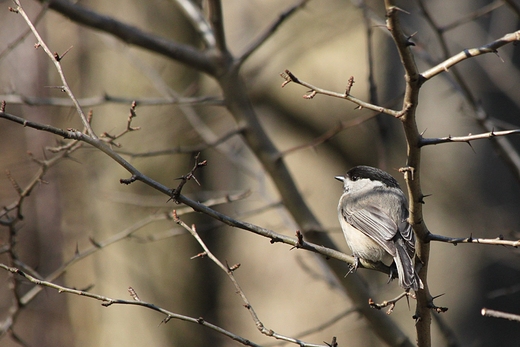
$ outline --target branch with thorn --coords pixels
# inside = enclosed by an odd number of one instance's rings
[[[407,298],[407,301],[411,296],[411,298],[416,299],[415,295],[414,294],[409,292],[410,291],[405,291],[393,299],[383,301],[382,303],[378,303],[374,302],[370,297],[369,302],[369,306],[372,308],[376,309],[381,310],[382,308],[389,307],[386,313],[390,315],[393,311],[398,301],[405,297]]]
[[[188,181],[192,179],[200,186],[200,183],[194,175],[195,171],[201,167],[208,165],[207,164],[207,160],[202,160],[204,161],[199,162],[200,152],[195,156],[195,162],[193,167],[190,171],[190,172],[176,179],[181,180],[181,181],[178,186],[174,189],[173,189],[169,200],[173,200],[175,203],[179,204],[180,202],[178,199],[181,193],[183,187],[187,182]]]
[[[80,290],[60,285],[47,281],[36,278],[23,271],[19,270],[18,268],[10,267],[4,264],[0,264],[0,268],[21,276],[30,282],[39,286],[51,288],[56,290],[61,293],[73,294],[75,295],[82,296],[101,301],[102,306],[107,307],[114,305],[128,305],[141,306],[161,313],[165,315],[165,317],[161,323],[166,323],[173,318],[205,326],[246,346],[251,346],[260,347],[260,345],[256,344],[249,340],[228,331],[220,327],[210,323],[201,318],[194,318],[169,311],[154,304],[146,302],[141,300],[133,288],[130,286],[128,290],[132,300],[116,299],[105,296],[92,293],[84,290]]]
[[[503,236],[501,235],[494,239],[474,238],[471,234],[469,237],[461,238],[456,238],[448,237],[440,235],[433,234],[429,234],[426,241],[437,241],[441,242],[450,243],[456,246],[457,244],[462,243],[469,243],[478,244],[493,245],[508,246],[516,248],[520,246],[520,240],[505,240]]]
[[[450,135],[446,137],[436,138],[421,138],[420,141],[419,146],[434,145],[445,143],[457,142],[461,142],[470,144],[471,141],[479,140],[484,139],[490,139],[499,136],[520,135],[520,129],[512,129],[514,130],[492,131],[488,132],[474,135],[470,134],[466,136],[452,136]]]
[[[113,142],[116,140],[126,134],[130,132],[139,130],[141,129],[139,126],[135,127],[131,125],[133,119],[137,117],[137,115],[135,111],[136,109],[137,104],[135,100],[134,100],[131,105],[128,118],[127,121],[126,129],[124,130],[120,133],[116,135],[112,135],[106,132],[102,133],[100,137],[106,139],[106,142],[119,148],[122,147],[120,143]],[[88,118],[91,119],[91,112],[89,112],[90,117]]]
[[[302,347],[309,346],[314,346],[316,345],[306,343],[298,339],[279,334],[272,330],[265,327],[259,318],[256,312],[240,286],[234,275],[234,271],[240,267],[240,263],[230,266],[226,261],[226,266],[212,253],[199,235],[196,230],[195,225],[189,226],[179,218],[175,210],[173,212],[173,220],[192,235],[203,249],[203,253],[221,269],[225,272],[233,284],[236,290],[236,293],[240,296],[244,303],[244,307],[248,310],[256,326],[261,333],[267,336],[288,342],[295,343]]]

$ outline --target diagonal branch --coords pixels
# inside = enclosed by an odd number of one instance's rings
[[[165,56],[178,61],[186,65],[211,75],[215,72],[215,68],[211,60],[205,54],[190,46],[169,40],[154,34],[148,33],[136,27],[126,24],[106,15],[102,15],[76,3],[71,2],[67,0],[52,0],[48,1],[40,0],[43,3],[48,3],[49,8],[80,24],[111,34],[124,42],[134,45]]]
[[[201,9],[193,1],[189,0],[175,0],[195,29],[199,34],[208,48],[213,48],[216,46],[216,42],[214,34],[209,24],[202,13]]]
[[[302,347],[325,347],[322,345],[317,345],[306,343],[300,340],[277,333],[271,329],[266,328],[259,318],[256,312],[235,277],[234,272],[240,267],[240,263],[233,265],[234,266],[225,265],[211,252],[197,232],[194,225],[189,226],[177,217],[176,211],[174,209],[173,214],[174,221],[190,233],[204,250],[203,254],[211,260],[221,269],[225,272],[233,284],[236,290],[236,293],[239,294],[244,303],[244,307],[248,310],[258,330],[263,334],[270,337],[274,337],[276,339],[297,344]]]
[[[429,69],[421,74],[422,78],[426,81],[439,74],[446,71],[453,66],[464,60],[484,54],[491,53],[497,53],[498,48],[510,43],[520,41],[520,30],[515,32],[509,33],[498,39],[492,42],[482,46],[476,48],[466,49],[455,55],[449,58],[443,62]]]
[[[181,194],[177,196],[178,202],[189,206],[198,212],[201,212],[230,226],[242,229],[270,239],[272,244],[279,242],[310,251],[321,254],[328,258],[333,258],[349,264],[354,264],[354,258],[331,248],[299,240],[250,223],[234,219],[203,204],[190,199]],[[121,179],[121,183],[128,184],[139,181],[164,194],[171,196],[173,190],[167,187],[145,175],[115,152],[103,141],[99,139],[94,139],[81,132],[73,130],[65,130],[51,126],[29,121],[17,116],[12,115],[4,112],[0,112],[0,118],[4,118],[25,126],[59,135],[67,139],[71,139],[85,142],[100,150],[106,154],[128,171],[132,175],[130,179]],[[373,269],[388,274],[390,273],[390,268],[381,263],[372,263],[365,261],[361,261],[361,267]]]
[[[33,33],[36,37],[38,41],[36,48],[42,47],[49,57],[50,57],[56,68],[63,84],[61,87],[62,90],[66,92],[69,97],[72,101],[80,117],[84,127],[86,128],[88,134],[95,138],[97,138],[91,127],[89,122],[76,98],[72,92],[66,80],[60,61],[67,52],[63,53],[61,57],[57,53],[53,53],[46,44],[41,37],[35,27],[22,7],[19,0],[15,0],[17,7],[14,11],[18,13],[22,16]]]
[[[250,44],[238,59],[237,64],[240,65],[242,64],[265,42],[275,33],[280,26],[284,22],[295,13],[296,13],[298,9],[303,8],[309,0],[298,0],[300,2],[290,7],[279,15],[277,19],[262,33],[260,35],[255,41]]]

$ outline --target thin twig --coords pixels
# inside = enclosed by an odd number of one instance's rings
[[[349,121],[342,121],[334,127],[329,130],[320,136],[312,140],[311,142],[293,147],[280,152],[278,156],[280,158],[288,156],[288,155],[300,150],[310,148],[314,148],[321,144],[325,143],[344,130],[361,124],[377,115],[378,114],[368,114]]]
[[[201,325],[209,328],[242,344],[248,346],[253,346],[260,347],[260,346],[247,339],[232,333],[216,325],[209,323],[202,318],[194,318],[172,312],[148,302],[135,300],[134,296],[132,300],[116,299],[105,296],[92,293],[85,291],[67,287],[43,280],[38,279],[16,268],[8,266],[4,264],[0,264],[0,267],[10,272],[21,276],[30,282],[40,286],[48,287],[56,290],[60,293],[67,293],[82,296],[101,301],[103,306],[106,307],[113,305],[128,305],[141,306],[161,313],[165,315],[163,322],[165,323],[172,319],[177,319]]]
[[[236,264],[230,267],[229,265],[225,265],[215,256],[212,253],[198,234],[194,225],[190,227],[179,218],[177,216],[175,210],[173,213],[174,217],[174,221],[180,225],[192,235],[203,249],[204,256],[206,256],[210,259],[221,269],[226,273],[236,289],[236,293],[240,296],[244,303],[244,307],[248,310],[256,326],[261,333],[267,336],[281,340],[297,344],[303,347],[311,347],[316,346],[325,347],[322,345],[317,345],[304,342],[298,339],[279,334],[271,329],[266,328],[259,318],[256,312],[235,277],[233,272],[239,268],[241,264]]]
[[[122,155],[127,155],[133,158],[142,157],[154,157],[163,155],[167,155],[187,153],[193,153],[200,152],[206,149],[215,147],[240,134],[246,127],[241,127],[230,131],[221,136],[214,141],[207,143],[203,143],[195,145],[189,146],[181,146],[169,149],[136,153],[122,150],[118,150],[117,152]]]
[[[352,314],[357,312],[357,308],[350,308],[332,317],[326,321],[314,327],[296,334],[294,336],[299,339],[303,338],[307,336],[315,333],[320,332],[329,327],[337,323],[342,319]],[[281,341],[270,344],[266,344],[263,346],[268,347],[281,346],[287,344],[287,341]],[[331,345],[327,344],[329,347]]]
[[[481,311],[482,316],[498,318],[514,321],[520,322],[520,315],[513,314],[484,308]]]
[[[520,246],[520,240],[504,240],[503,236],[500,236],[494,239],[475,238],[472,236],[464,238],[456,238],[448,237],[440,235],[432,234],[428,234],[428,241],[437,241],[441,242],[450,243],[454,245],[461,243],[469,243],[478,244],[493,245],[508,246],[516,248]]]
[[[310,92],[303,97],[309,99],[313,98],[317,94],[321,94],[329,96],[348,100],[359,106],[359,108],[364,108],[369,109],[375,111],[379,113],[383,113],[391,115],[395,117],[400,117],[401,113],[397,111],[391,109],[376,105],[374,105],[356,98],[349,94],[345,93],[340,93],[331,91],[314,86],[306,82],[301,80],[288,70],[286,69],[280,76],[286,80],[282,85],[283,88],[286,85],[291,82],[301,85],[310,89]]]
[[[405,297],[411,297],[415,299],[415,295],[414,294],[409,292],[410,291],[405,291],[396,297],[392,299],[383,301],[382,303],[377,303],[370,299],[369,302],[370,307],[374,308],[379,310],[383,308],[388,307],[387,314],[391,314],[393,311],[398,301]]]
[[[272,23],[268,27],[255,41],[251,43],[249,47],[243,52],[237,60],[237,65],[241,65],[265,42],[272,36],[283,23],[300,9],[304,7],[309,0],[300,0],[297,4],[293,5],[278,15],[278,18]]]
[[[87,134],[88,134],[95,139],[97,137],[90,125],[81,107],[69,86],[65,77],[60,61],[63,57],[63,53],[61,57],[56,53],[52,52],[41,37],[37,30],[22,7],[19,0],[14,0],[17,6],[16,11],[22,16],[33,33],[38,40],[37,47],[42,47],[47,54],[51,59],[55,66],[58,73],[63,84],[60,88],[67,93],[67,94],[72,101],[80,117],[84,127],[87,129]]]
[[[466,23],[474,21],[478,18],[488,14],[504,5],[504,0],[495,0],[495,1],[484,6],[470,13],[466,14],[462,17],[446,25],[438,27],[439,32],[443,33],[458,27]]]
[[[99,241],[89,238],[92,246],[81,251],[77,251],[71,259],[65,262],[51,273],[45,277],[45,280],[51,282],[59,277],[74,264],[87,257],[120,241],[131,237],[137,232],[149,224],[164,220],[173,219],[173,214],[170,212],[166,213],[159,213],[147,216],[115,234],[105,240]],[[202,203],[208,206],[212,206],[228,202],[231,202],[243,198],[244,194],[239,194],[237,195],[231,195],[221,198],[207,200]],[[20,304],[26,305],[35,298],[35,297],[42,289],[42,287],[36,286],[28,291],[24,296],[19,299]],[[177,214],[182,215],[193,212],[193,208],[188,207],[177,209]]]
[[[189,97],[183,97],[167,96],[159,98],[151,97],[146,97],[134,98],[119,96],[108,94],[103,95],[77,99],[79,104],[85,107],[89,107],[103,105],[108,103],[129,104],[135,101],[138,106],[184,105],[200,105],[223,106],[223,99],[211,96]],[[0,96],[0,100],[4,100],[10,104],[17,104],[35,106],[52,106],[69,107],[74,105],[69,98],[51,97],[42,97],[28,96],[17,94],[4,94]]]

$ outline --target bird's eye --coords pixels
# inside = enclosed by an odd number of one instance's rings
[[[351,177],[352,182],[353,181],[357,181],[359,178],[359,176],[355,175]]]

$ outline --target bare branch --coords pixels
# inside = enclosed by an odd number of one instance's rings
[[[469,13],[447,25],[441,26],[438,27],[438,31],[441,33],[451,30],[460,26],[466,23],[468,23],[497,9],[504,5],[504,0],[496,0],[488,4],[473,12]]]
[[[225,35],[221,0],[208,0],[209,14],[209,19],[214,35],[216,43],[216,47],[221,54],[223,53],[227,54],[228,52]]]
[[[186,97],[178,98],[173,96],[159,98],[151,97],[134,98],[105,94],[103,95],[77,99],[78,103],[84,107],[88,107],[97,106],[109,103],[129,104],[135,101],[138,106],[183,105],[202,105],[223,106],[223,101],[221,98],[209,96],[193,97]],[[27,96],[15,94],[5,94],[0,96],[0,100],[4,100],[10,104],[17,104],[35,106],[56,106],[69,107],[74,105],[69,98]]]
[[[109,33],[127,43],[138,46],[176,60],[186,65],[212,75],[216,71],[210,59],[203,53],[190,46],[178,43],[150,33],[147,33],[133,26],[121,22],[111,17],[105,15],[101,15],[76,3],[71,2],[67,0],[53,0],[48,1],[49,7],[76,22],[85,25],[94,29]],[[39,2],[48,2],[43,0]]]
[[[172,319],[176,319],[202,325],[247,346],[253,346],[260,347],[260,346],[250,341],[213,324],[209,323],[202,318],[194,318],[172,312],[150,303],[133,299],[134,300],[114,299],[106,296],[95,294],[82,290],[80,290],[63,286],[47,281],[38,279],[16,268],[8,266],[4,264],[0,264],[0,267],[14,274],[18,274],[32,283],[37,285],[51,288],[56,290],[60,293],[66,293],[91,298],[102,302],[102,306],[107,307],[113,305],[128,305],[141,306],[161,313],[165,315],[163,322],[165,323]]]
[[[393,311],[398,301],[405,297],[408,298],[410,297],[415,299],[415,295],[414,294],[407,291],[405,291],[393,299],[383,301],[382,303],[377,303],[370,299],[369,304],[371,307],[379,310],[383,308],[388,307],[387,314],[391,314]]]
[[[506,319],[508,320],[520,322],[520,315],[512,314],[504,312],[484,308],[480,311],[482,316],[498,318]]]
[[[205,43],[206,47],[210,49],[216,47],[216,42],[214,34],[209,24],[202,13],[201,9],[195,5],[194,1],[186,0],[175,0],[175,1],[183,11],[188,19],[192,24],[192,25],[199,34]]]
[[[286,70],[280,76],[286,80],[282,85],[282,88],[290,82],[292,82],[304,86],[310,89],[310,92],[303,97],[309,99],[313,98],[317,94],[321,94],[329,96],[348,100],[359,106],[359,108],[364,108],[369,109],[375,111],[379,113],[383,113],[391,115],[395,117],[400,117],[401,113],[398,111],[392,110],[384,107],[371,104],[363,101],[354,97],[349,94],[345,93],[339,93],[327,90],[311,85],[311,84],[301,80],[288,70]]]
[[[483,139],[488,139],[493,138],[497,136],[501,136],[516,135],[520,134],[520,129],[514,129],[516,130],[493,131],[485,133],[472,135],[472,134],[465,136],[458,136],[456,137],[450,136],[439,138],[422,138],[420,141],[420,146],[433,145],[452,142],[461,142],[468,143],[472,141]]]
[[[200,152],[206,149],[210,148],[215,147],[225,142],[231,138],[240,134],[244,129],[244,127],[236,129],[230,131],[214,141],[207,143],[202,143],[197,145],[189,146],[181,146],[174,148],[163,150],[152,151],[146,152],[136,153],[120,150],[116,151],[122,155],[127,155],[133,158],[142,157],[152,157],[164,155],[168,155],[184,153],[191,153]]]
[[[60,61],[63,57],[68,51],[68,50],[61,56],[57,53],[53,53],[46,44],[43,40],[20,4],[19,0],[13,0],[17,5],[16,11],[22,16],[33,33],[36,37],[38,41],[37,45],[43,48],[44,50],[53,62],[63,84],[61,87],[67,94],[72,101],[80,117],[84,127],[87,129],[87,133],[94,138],[97,138],[90,125],[80,105],[71,90],[66,80]]]
[[[266,328],[259,318],[256,312],[240,286],[233,273],[241,264],[237,264],[231,267],[227,265],[226,266],[214,256],[207,246],[205,244],[198,234],[194,226],[190,227],[177,217],[175,210],[173,213],[175,221],[190,233],[197,241],[204,251],[203,253],[228,275],[236,290],[236,293],[239,294],[244,303],[244,307],[248,310],[256,326],[261,333],[265,335],[277,339],[297,344],[300,346],[305,347],[324,346],[320,345],[310,344],[294,338],[282,335],[270,329]]]
[[[500,236],[495,239],[491,239],[475,238],[471,236],[464,238],[455,238],[443,236],[441,235],[431,234],[428,236],[428,240],[433,241],[437,241],[449,243],[456,245],[460,243],[469,243],[480,244],[495,245],[508,246],[516,248],[520,246],[520,240],[504,240],[503,236]]]
[[[510,43],[520,41],[520,30],[515,32],[509,33],[503,36],[503,37],[485,45],[476,48],[466,49],[441,63],[429,69],[421,74],[422,78],[426,81],[439,74],[446,71],[453,66],[469,58],[475,57],[483,54],[492,53],[497,53],[498,48]]]
[[[326,132],[309,143],[296,146],[286,150],[280,152],[279,156],[284,157],[297,151],[304,149],[317,147],[317,146],[326,142],[331,139],[342,131],[349,128],[356,126],[363,123],[368,120],[374,118],[375,114],[365,115],[349,121],[342,121],[336,126],[332,128]]]
[[[26,120],[20,117],[8,114],[4,112],[0,112],[0,118],[4,118],[26,126],[56,134],[65,138],[72,139],[85,142],[102,151],[114,160],[133,175],[131,178],[123,181],[127,184],[136,181],[141,181],[154,189],[167,195],[172,197],[172,190],[143,174],[132,165],[107,146],[105,142],[99,139],[93,139],[87,135],[75,130],[66,131],[58,128]],[[281,242],[293,246],[298,246],[298,240],[252,224],[234,219],[210,208],[201,203],[192,200],[181,194],[177,198],[179,203],[183,203],[191,207],[196,211],[204,213],[228,225],[252,232],[271,239],[271,243]],[[299,248],[314,252],[319,253],[329,258],[334,258],[350,264],[354,263],[354,257],[346,255],[333,249],[311,243],[304,242]],[[361,267],[372,269],[388,274],[390,273],[390,268],[381,263],[372,263],[365,261],[361,261]]]
[[[298,3],[290,7],[279,15],[277,19],[272,23],[269,26],[253,43],[244,51],[238,59],[236,64],[241,65],[265,42],[275,33],[282,23],[283,23],[290,17],[300,9],[304,7],[309,0],[299,0]]]

